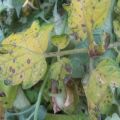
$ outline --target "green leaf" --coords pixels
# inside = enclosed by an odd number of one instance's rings
[[[117,14],[119,14],[120,12],[120,1],[118,0],[117,3],[117,4],[114,9]]]
[[[59,92],[53,93],[53,92],[51,93],[56,95],[52,95],[52,98],[56,98],[54,99],[53,100],[53,105],[54,113],[58,112],[58,110],[54,109],[54,106],[59,106],[57,107],[61,109],[59,110],[63,110],[66,113],[71,114],[69,113],[74,113],[78,112],[79,96],[77,90],[77,85],[74,80],[74,79],[71,78],[71,71],[72,73],[71,65],[69,59],[65,58],[63,58],[57,62],[53,64],[52,65],[50,69],[51,73],[50,79],[52,80],[52,85],[51,90],[52,88],[51,92],[52,91],[57,87],[57,88]],[[56,84],[57,82],[58,84],[58,85]],[[59,91],[60,90],[62,91]]]
[[[0,5],[0,13],[2,13],[6,8],[1,2]]]
[[[16,11],[18,18],[20,16],[20,12],[23,4],[24,4],[25,0],[12,0],[12,4]]]
[[[56,35],[61,35],[63,31],[64,25],[61,17],[60,14],[59,15],[57,8],[58,10],[57,6],[58,7],[57,3],[58,5],[58,0],[56,0],[53,12],[54,20],[55,27],[54,25]]]
[[[120,117],[115,113],[111,116],[113,117],[108,117],[104,120],[120,120]]]
[[[89,57],[88,53],[81,53],[77,54],[70,55],[70,57],[69,57],[71,62],[72,68],[72,77],[75,78],[82,78],[85,74],[86,73],[89,71],[86,71],[87,66],[88,68],[89,61]],[[86,41],[82,41],[83,42],[79,42],[81,43],[79,44],[74,48],[80,49],[87,48],[88,47]]]
[[[37,100],[39,89],[40,85],[38,86],[34,86],[31,88],[24,91],[26,96],[27,96],[27,97],[31,104],[34,104]]]
[[[119,41],[120,35],[120,21],[117,19],[116,18],[113,22],[114,31],[116,36],[118,39]]]
[[[67,48],[67,46],[69,43],[68,35],[56,35],[52,37],[52,41],[53,45],[54,45],[60,49],[64,49],[66,46]]]
[[[30,103],[24,93],[22,89],[22,88],[19,87],[16,98],[14,102],[14,105],[13,105],[15,109],[20,110],[24,110],[26,108],[30,107]]]
[[[12,108],[15,98],[16,98],[18,86],[7,86],[3,83],[5,82],[0,80],[0,100],[5,108]]]

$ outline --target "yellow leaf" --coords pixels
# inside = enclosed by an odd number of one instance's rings
[[[3,107],[6,108],[12,108],[14,100],[15,100],[17,93],[18,86],[13,86],[15,87],[11,86],[8,86],[4,84],[4,81],[0,81],[0,103],[2,103]]]
[[[16,33],[11,35],[2,42],[2,44],[9,44],[21,46],[30,50],[38,53],[42,53],[45,52],[48,46],[48,44],[49,34],[53,28],[53,25],[51,24],[47,24],[40,26],[38,21],[34,21],[30,28],[29,28],[26,30],[22,32]]]
[[[42,78],[46,71],[47,67],[46,61],[43,55],[41,54],[36,53],[29,50],[28,49],[16,46],[8,45],[10,46],[6,45],[2,47],[8,51],[8,53],[4,54],[0,54],[0,79],[2,82],[3,80],[6,85],[17,85],[21,83],[22,83],[23,88],[29,88],[35,84]]]
[[[86,38],[87,33],[90,31],[92,32],[92,30],[102,25],[107,17],[109,12],[109,9],[111,5],[111,0],[71,0],[70,6],[69,7],[67,6],[63,7],[68,11],[68,22],[69,26],[72,30],[72,32],[77,33],[78,37],[82,39]]]
[[[43,54],[46,50],[48,46],[49,33],[50,33],[53,27],[54,26],[50,24],[46,24],[42,26],[39,26],[39,22],[37,21],[35,21],[31,26],[31,27],[24,31],[14,34],[11,35],[2,42],[2,46],[0,48],[0,57],[0,79],[2,82],[3,80],[5,84],[10,85],[17,85],[22,83],[23,88],[25,89],[29,88],[34,85],[43,77],[45,73],[47,68],[47,64],[45,58]]]
[[[116,19],[113,21],[113,23],[114,31],[116,36],[118,39],[119,41],[120,35],[120,21]]]

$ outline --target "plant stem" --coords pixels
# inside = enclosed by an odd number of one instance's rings
[[[88,51],[88,49],[86,48],[82,48],[80,49],[67,50],[65,51],[55,52],[45,53],[44,55],[46,58],[51,57],[62,56],[74,54],[83,53],[87,53]]]
[[[58,46],[58,49],[57,60],[60,61],[60,57],[59,52],[60,54],[60,48]]]
[[[94,59],[92,58],[90,58],[89,67],[89,73],[90,75],[93,70],[95,68],[93,67]]]
[[[48,78],[48,72],[45,74],[47,75],[45,79],[46,80],[44,80],[39,92],[38,97],[35,108],[34,115],[34,120],[38,120],[38,114],[39,108],[41,101],[42,95],[47,82]]]
[[[57,57],[58,55],[61,56],[69,55],[73,54],[84,53],[88,53],[88,49],[86,48],[79,48],[80,49],[65,50],[67,51],[53,52],[46,53],[43,55],[47,58],[52,57]],[[120,42],[115,42],[117,43],[110,44],[108,48],[108,49],[120,46]]]
[[[31,120],[32,116],[33,118],[34,113],[35,112],[31,113],[31,115],[25,120]]]

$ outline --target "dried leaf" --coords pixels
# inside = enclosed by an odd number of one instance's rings
[[[78,107],[79,98],[77,88],[77,84],[75,84],[75,82],[71,77],[72,72],[71,65],[69,59],[65,58],[64,58],[59,61],[55,63],[51,66],[51,75],[50,77],[52,81],[53,79],[52,84],[52,89],[51,87],[52,91],[51,90],[52,94],[56,94],[52,96],[53,108],[55,113],[61,110],[62,110],[66,113],[70,114],[73,113],[77,113]]]

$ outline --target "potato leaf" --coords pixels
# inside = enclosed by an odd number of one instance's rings
[[[25,1],[26,0],[12,0],[12,4],[16,11],[18,18],[20,16],[20,12]]]
[[[120,69],[117,63],[114,61],[110,59],[105,59],[103,60],[99,63],[94,71],[93,70],[90,78],[90,80],[87,87],[86,88],[86,93],[89,109],[90,115],[95,117],[95,114],[111,114],[109,113],[113,110],[112,106],[113,98],[112,93],[110,87],[110,86],[115,87],[119,86],[120,84],[119,77],[120,79]],[[96,108],[99,111],[97,112],[96,113]],[[95,118],[91,118],[93,119]],[[95,119],[96,120],[97,118]]]
[[[120,120],[119,116],[115,113],[111,116],[113,117],[108,117],[104,120]]]
[[[50,33],[53,28],[53,25],[51,24],[47,24],[40,26],[38,21],[34,21],[31,26],[31,27],[24,31],[18,33],[12,34],[3,41],[2,44],[8,44],[17,45],[28,49],[34,52],[38,53],[42,53],[46,51],[48,46],[49,33]]]
[[[39,25],[37,21],[35,21],[30,28],[23,32],[18,33],[10,35],[9,37],[5,39],[2,43],[1,51],[3,50],[7,53],[1,54],[0,55],[0,67],[1,81],[4,81],[5,84],[10,85],[17,85],[21,83],[22,83],[23,88],[29,88],[38,82],[44,75],[46,71],[47,67],[46,61],[43,55],[43,54],[47,48],[48,44],[49,34],[52,29],[52,25],[43,25],[39,30]]]
[[[113,22],[114,30],[115,34],[119,41],[120,35],[120,21],[117,19],[116,18]]]
[[[68,22],[69,26],[72,30],[72,32],[77,33],[78,37],[82,39],[86,38],[86,33],[87,35],[90,30],[92,33],[93,29],[95,29],[99,27],[103,24],[107,17],[109,12],[109,10],[111,6],[111,0],[71,0],[70,6],[64,6],[64,7],[68,12]]]
[[[13,105],[13,103],[16,97],[18,87],[16,86],[12,87],[14,86],[7,86],[3,83],[5,82],[0,80],[0,101],[2,104],[4,108],[11,108]]]
[[[117,5],[115,7],[115,11],[118,15],[120,12],[120,1],[118,0],[117,3]]]
[[[69,43],[68,36],[66,35],[56,35],[52,37],[52,41],[53,45],[54,45],[60,49],[64,49],[66,46],[67,48],[67,46]]]
[[[78,107],[79,97],[77,89],[77,84],[75,84],[75,82],[71,77],[71,73],[72,73],[71,69],[71,65],[69,59],[65,58],[61,59],[61,60],[57,62],[52,65],[50,70],[51,72],[51,77],[50,75],[52,82],[51,93],[56,95],[54,95],[52,96],[52,100],[54,113],[55,113],[62,110],[66,113],[70,114],[73,113],[77,113]],[[61,89],[61,93],[60,91]]]
[[[1,54],[0,57],[0,79],[2,82],[3,80],[6,85],[17,85],[21,83],[22,83],[23,88],[28,88],[34,85],[35,84],[42,78],[46,71],[47,65],[44,56],[41,54],[37,54],[27,49],[21,47],[15,46],[11,46],[11,44],[9,48],[7,45],[2,47],[6,48],[8,52],[7,54]]]

